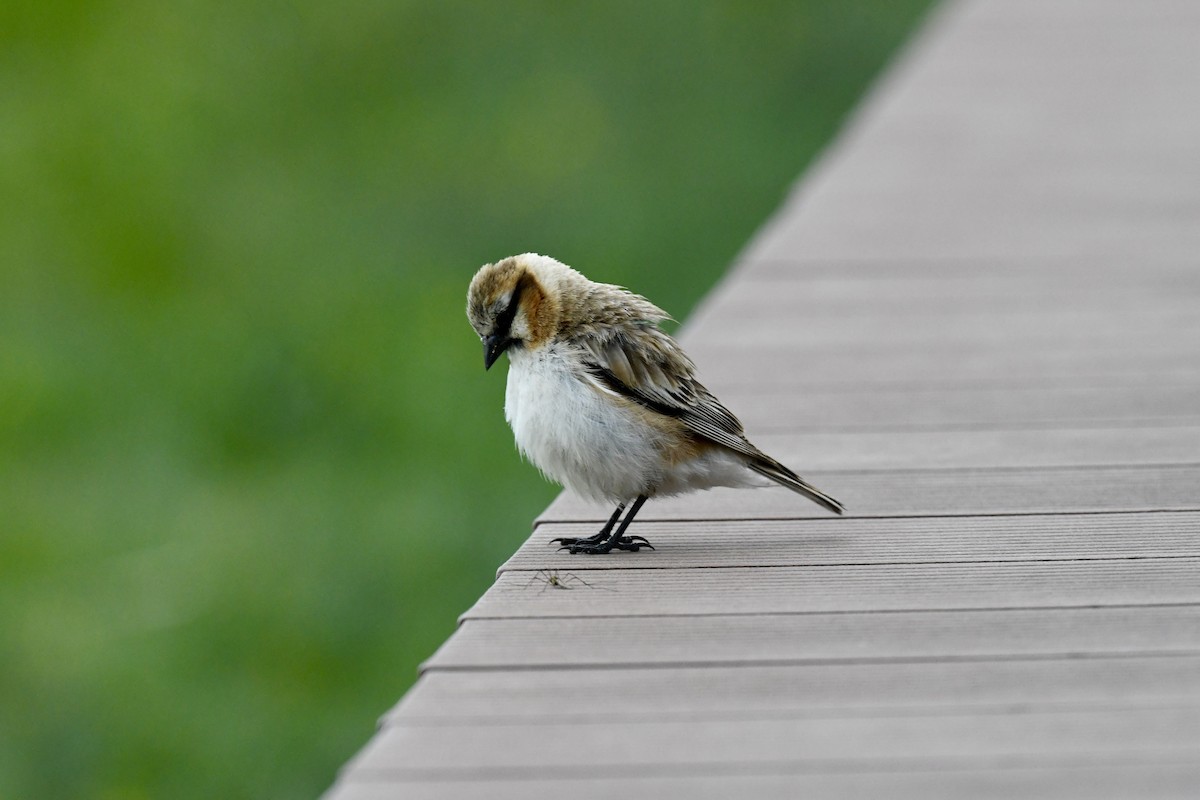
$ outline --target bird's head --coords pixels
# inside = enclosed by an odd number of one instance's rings
[[[523,254],[485,265],[474,276],[468,292],[467,315],[472,326],[483,342],[485,368],[489,368],[504,351],[517,347],[537,347],[552,338],[557,327],[559,302],[555,294],[556,286],[554,279],[555,269],[570,270],[552,259],[534,254]]]

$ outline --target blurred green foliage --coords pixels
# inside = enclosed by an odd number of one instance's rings
[[[773,208],[920,14],[926,0],[843,2],[358,2],[11,0],[0,6],[0,777],[0,797],[313,797],[325,787],[477,596],[556,490],[519,462],[502,415],[504,375],[483,372],[479,347],[463,316],[466,285],[479,264],[529,249],[551,254],[602,280],[631,285],[682,318]]]

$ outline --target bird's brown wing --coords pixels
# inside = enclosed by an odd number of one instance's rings
[[[764,458],[764,454],[745,439],[742,425],[735,415],[722,405],[694,376],[694,365],[674,340],[652,325],[627,329],[621,328],[581,340],[586,378],[602,389],[630,399],[655,412],[677,419],[696,435],[753,459]]]
[[[584,378],[599,388],[632,400],[649,410],[679,420],[696,436],[746,457],[746,466],[763,476],[805,496],[837,514],[842,514],[844,509],[841,503],[805,481],[791,469],[762,452],[745,438],[741,422],[693,377],[694,364],[672,339],[651,325],[628,330],[619,328],[602,336],[594,335],[582,339]]]

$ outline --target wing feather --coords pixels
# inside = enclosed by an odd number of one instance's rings
[[[748,467],[761,475],[805,496],[837,514],[842,514],[844,509],[838,501],[805,481],[792,470],[764,453],[746,439],[741,422],[711,394],[694,376],[694,365],[675,341],[652,325],[605,335],[588,337],[581,341],[587,378],[603,389],[633,400],[648,409],[679,420],[695,435],[746,457]]]
[[[639,381],[633,367],[622,348],[611,343],[603,350],[607,367],[618,380],[626,385],[636,385]]]
[[[589,378],[603,388],[633,400],[653,411],[678,419],[694,434],[753,459],[765,458],[764,454],[746,440],[741,422],[726,408],[694,377],[694,366],[690,359],[669,336],[652,326],[610,332],[604,336],[590,336],[581,340],[586,371]]]

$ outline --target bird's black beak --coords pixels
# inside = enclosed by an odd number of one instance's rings
[[[506,336],[491,335],[483,338],[483,347],[485,370],[489,369],[503,352],[508,348],[512,340]]]

